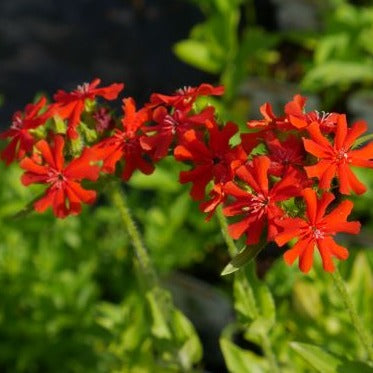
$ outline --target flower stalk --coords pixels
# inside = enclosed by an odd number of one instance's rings
[[[347,309],[353,325],[362,344],[366,350],[368,355],[369,360],[373,361],[373,349],[371,337],[363,325],[350,296],[347,289],[344,281],[337,267],[336,267],[335,271],[330,274],[336,287],[340,294],[344,304]]]
[[[219,206],[216,211],[218,220],[224,240],[228,248],[229,253],[232,259],[239,251],[234,242],[228,231],[228,224],[226,219],[223,213],[221,206]],[[274,353],[272,347],[270,339],[266,333],[262,333],[261,336],[262,346],[264,354],[271,368],[271,372],[276,373],[281,373]]]
[[[113,204],[118,209],[124,227],[130,238],[140,267],[146,279],[148,287],[151,288],[158,286],[158,277],[146,248],[136,225],[132,217],[130,210],[128,206],[126,197],[119,184],[114,183],[109,194]]]

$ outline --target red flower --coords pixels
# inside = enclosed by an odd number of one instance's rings
[[[191,161],[195,164],[195,168],[189,171],[180,172],[180,183],[192,182],[191,196],[195,200],[203,199],[205,195],[205,189],[210,180],[214,180],[215,183],[226,182],[232,179],[234,169],[246,161],[247,156],[242,147],[238,146],[233,148],[229,145],[230,138],[236,133],[238,129],[236,125],[232,123],[228,123],[220,131],[216,124],[208,121],[206,124],[210,136],[207,146],[198,135],[195,130],[190,130],[185,132],[181,144],[176,147],[174,152],[175,158],[179,161]]]
[[[54,145],[50,146],[45,140],[41,140],[35,145],[36,149],[40,151],[43,162],[41,164],[28,157],[24,158],[20,163],[20,167],[26,171],[22,176],[21,181],[26,186],[36,183],[49,184],[44,196],[34,203],[34,207],[37,212],[44,212],[48,207],[52,207],[56,217],[63,218],[70,214],[79,214],[81,211],[81,203],[86,203],[91,204],[95,201],[96,195],[95,191],[82,189],[80,182],[84,179],[95,181],[99,175],[99,167],[90,165],[91,159],[88,155],[87,148],[79,158],[75,159],[65,166],[63,153],[64,145],[64,140],[62,136],[58,135],[54,139]]]
[[[277,221],[278,225],[285,229],[274,238],[278,246],[282,246],[297,236],[298,241],[291,249],[285,252],[284,259],[290,266],[299,256],[299,268],[304,272],[308,272],[312,266],[313,262],[313,254],[315,246],[318,248],[322,259],[324,269],[329,272],[334,271],[334,265],[331,258],[335,257],[341,260],[347,259],[348,255],[347,249],[337,244],[332,237],[338,232],[344,232],[354,234],[360,233],[360,223],[356,221],[348,222],[347,218],[351,211],[353,206],[352,202],[347,200],[342,202],[333,210],[329,214],[325,215],[327,209],[329,205],[335,198],[333,194],[326,191],[318,201],[315,190],[308,188],[303,191],[303,193],[307,208],[306,213],[307,219],[295,218],[288,218]]]
[[[268,150],[268,156],[271,161],[270,169],[269,173],[279,177],[283,175],[287,172],[289,168],[300,167],[304,166],[305,154],[303,145],[302,140],[294,136],[290,135],[287,139],[281,142],[277,137],[271,136],[272,137],[267,136],[265,140]]]
[[[264,119],[260,120],[252,120],[247,122],[247,126],[251,129],[259,129],[259,131],[241,134],[241,139],[242,145],[247,153],[250,153],[254,147],[269,136],[271,138],[276,136],[276,131],[285,131],[292,128],[287,122],[286,117],[278,117],[273,113],[272,106],[266,102],[260,107],[260,111]]]
[[[103,161],[102,171],[109,173],[114,173],[117,162],[123,158],[125,160],[125,164],[122,175],[123,180],[129,180],[135,170],[138,169],[145,174],[150,174],[154,171],[154,166],[143,158],[144,152],[140,144],[139,135],[139,131],[144,124],[149,120],[149,111],[146,107],[136,111],[135,101],[131,98],[123,99],[123,109],[125,114],[122,120],[123,130],[115,129],[114,135],[105,139],[91,148],[94,157]]]
[[[322,132],[326,133],[335,132],[336,126],[338,120],[339,114],[335,113],[329,113],[314,111],[307,113],[306,114],[304,110],[307,99],[298,94],[294,96],[293,100],[285,105],[285,112],[287,115],[291,124],[298,129],[305,129],[313,123],[318,123]]]
[[[106,131],[109,130],[113,129],[115,125],[115,122],[109,110],[110,109],[108,109],[104,107],[100,107],[97,111],[93,113],[92,118],[94,119],[95,123],[96,131],[100,134],[101,134]]]
[[[260,112],[265,119],[259,120],[252,120],[247,122],[247,126],[250,128],[258,128],[262,131],[271,131],[279,129],[284,129],[286,117],[277,117],[273,112],[272,105],[267,102],[260,107]]]
[[[76,129],[80,121],[80,117],[84,110],[86,99],[93,100],[97,97],[102,97],[108,100],[112,100],[116,99],[120,91],[123,89],[124,85],[115,83],[107,87],[99,88],[95,88],[101,83],[100,79],[96,79],[89,83],[84,83],[80,85],[73,91],[69,93],[62,90],[59,90],[54,96],[55,104],[53,105],[56,112],[62,119],[68,119],[68,126],[67,133],[68,137],[74,139],[78,137]]]
[[[174,95],[170,96],[156,93],[152,94],[150,98],[150,102],[149,106],[152,107],[160,105],[172,106],[176,109],[184,110],[189,109],[193,106],[192,105],[199,96],[209,96],[214,95],[218,96],[223,95],[224,91],[224,86],[219,86],[215,87],[209,84],[204,83],[197,87],[185,87],[177,90]]]
[[[11,138],[10,142],[1,154],[1,158],[9,165],[15,159],[22,159],[27,153],[31,153],[34,143],[34,139],[28,130],[34,129],[45,123],[47,119],[51,117],[53,114],[51,109],[49,109],[42,114],[38,114],[46,104],[46,98],[42,97],[36,104],[28,104],[25,108],[25,112],[18,111],[13,115],[12,124],[9,130],[7,130],[0,135],[0,138]]]
[[[251,188],[253,192],[249,192],[240,188],[233,182],[228,182],[224,188],[225,193],[234,197],[236,201],[224,208],[224,214],[227,216],[234,216],[238,215],[243,216],[242,220],[232,224],[228,227],[230,235],[237,240],[243,233],[247,233],[247,238],[246,243],[250,245],[258,243],[263,230],[268,223],[268,229],[267,238],[269,242],[277,233],[277,227],[275,223],[276,218],[283,216],[284,212],[276,203],[286,200],[301,194],[297,181],[293,173],[288,173],[282,180],[278,182],[271,188],[269,188],[268,172],[270,165],[270,160],[265,156],[258,156],[253,159],[252,165],[246,165],[239,167],[236,171],[237,176]]]
[[[206,221],[209,221],[212,217],[217,207],[221,204],[225,202],[226,198],[225,188],[225,184],[223,183],[216,183],[218,184],[214,184],[213,188],[209,193],[210,200],[200,203],[199,207],[202,212],[207,213]]]
[[[158,124],[154,126],[145,127],[143,131],[150,132],[155,132],[155,134],[151,136],[145,136],[141,137],[140,142],[144,150],[152,153],[154,161],[157,161],[165,157],[168,153],[170,146],[175,138],[176,137],[180,141],[183,135],[187,130],[196,128],[197,127],[204,127],[207,120],[212,121],[214,116],[214,108],[210,106],[204,109],[201,113],[194,115],[188,115],[188,111],[176,110],[170,115],[164,105],[156,108],[153,114],[153,120]]]
[[[319,186],[323,189],[329,189],[333,178],[337,176],[340,182],[339,191],[343,194],[350,194],[351,189],[357,194],[361,194],[366,191],[366,187],[359,181],[351,170],[351,166],[366,167],[373,168],[373,143],[370,143],[366,146],[360,149],[350,150],[356,139],[367,130],[367,124],[363,121],[357,121],[349,130],[347,127],[346,115],[340,115],[338,120],[336,133],[333,146],[321,133],[318,124],[312,124],[308,130],[312,140],[306,139],[303,140],[306,151],[314,155],[320,160],[316,165],[305,167],[308,177],[317,177],[319,180]]]

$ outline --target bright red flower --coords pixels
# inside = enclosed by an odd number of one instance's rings
[[[283,175],[287,172],[289,168],[300,167],[304,166],[305,157],[306,153],[305,153],[303,144],[301,139],[295,136],[289,135],[287,139],[281,142],[277,137],[273,136],[267,136],[265,140],[266,145],[268,149],[268,156],[271,160],[270,173],[274,175],[279,177]]]
[[[122,177],[125,181],[129,180],[135,170],[138,169],[145,174],[151,174],[154,170],[154,166],[144,158],[144,151],[140,144],[140,138],[139,131],[142,127],[149,119],[149,111],[146,107],[136,111],[135,101],[131,98],[123,99],[123,104],[124,116],[122,120],[123,130],[115,129],[114,135],[105,139],[91,148],[91,150],[95,157],[103,161],[102,171],[109,173],[115,172],[115,168],[118,161],[122,159],[126,162],[123,170]]]
[[[152,119],[158,124],[151,126],[145,127],[142,129],[146,132],[155,132],[155,134],[151,136],[145,136],[141,137],[140,142],[144,150],[151,152],[155,161],[157,161],[165,157],[168,153],[170,147],[175,138],[180,142],[186,130],[194,129],[205,126],[206,121],[213,121],[215,109],[211,106],[207,107],[200,113],[193,115],[188,115],[189,111],[176,110],[170,115],[164,106],[159,106],[154,111]]]
[[[245,162],[248,157],[241,146],[231,147],[229,143],[233,135],[238,131],[238,127],[232,123],[227,123],[220,131],[216,124],[212,122],[207,122],[206,124],[209,134],[209,140],[207,146],[202,140],[195,130],[188,130],[184,135],[181,144],[176,147],[174,151],[175,158],[179,161],[192,161],[195,165],[193,170],[180,172],[180,183],[192,182],[193,184],[191,191],[191,195],[194,200],[200,200],[204,198],[205,194],[205,189],[210,180],[214,180],[215,183],[226,182],[232,179],[234,169]]]
[[[290,265],[299,257],[299,267],[303,272],[307,272],[311,269],[313,262],[313,254],[315,246],[318,248],[322,259],[324,269],[330,272],[335,271],[332,256],[344,261],[349,256],[347,249],[337,244],[332,238],[336,233],[341,232],[356,234],[360,232],[360,223],[356,221],[348,222],[347,218],[351,211],[353,206],[352,202],[347,200],[343,201],[333,210],[327,215],[326,210],[335,197],[332,193],[325,192],[319,200],[315,191],[309,188],[303,190],[303,194],[306,204],[306,219],[296,218],[288,218],[277,221],[278,225],[285,229],[274,238],[276,242],[280,247],[294,238],[298,238],[297,243],[289,250],[285,252],[284,257],[285,262]]]
[[[242,145],[247,153],[250,153],[255,146],[268,137],[272,138],[277,135],[275,131],[285,131],[292,128],[287,122],[286,117],[277,117],[273,112],[271,104],[266,102],[260,107],[260,111],[264,119],[260,120],[252,120],[247,122],[247,126],[251,129],[259,129],[255,132],[241,134],[241,139]]]
[[[57,102],[53,105],[56,114],[58,114],[63,120],[68,119],[68,124],[67,133],[68,137],[74,139],[78,137],[78,133],[76,129],[79,124],[81,116],[85,107],[85,101],[88,99],[93,100],[97,97],[102,97],[108,100],[115,100],[125,85],[121,84],[115,83],[107,87],[95,88],[101,83],[100,79],[95,79],[90,83],[84,83],[71,92],[60,90],[54,95],[54,100]]]
[[[41,155],[42,163],[38,163],[34,159],[27,157],[20,162],[20,167],[26,171],[22,176],[21,181],[26,186],[36,183],[49,184],[44,196],[34,203],[34,207],[37,212],[43,212],[51,206],[56,217],[63,218],[70,214],[78,215],[81,211],[81,203],[86,203],[91,204],[95,201],[96,195],[95,191],[84,189],[80,184],[83,178],[93,181],[97,180],[100,171],[99,167],[90,165],[91,160],[87,148],[80,157],[73,160],[65,167],[63,154],[64,144],[64,140],[62,136],[58,135],[54,139],[54,143],[51,147],[45,140],[41,140],[35,144],[36,149],[40,151]]]
[[[10,138],[11,140],[5,149],[1,152],[1,158],[8,164],[9,164],[16,159],[21,159],[27,154],[31,153],[35,141],[29,130],[34,129],[45,123],[47,119],[53,115],[53,111],[49,108],[42,114],[39,113],[45,106],[47,101],[45,97],[43,97],[35,104],[28,104],[25,108],[25,112],[18,111],[13,115],[11,128],[0,134],[0,138]]]
[[[327,133],[334,132],[336,128],[337,121],[340,114],[336,113],[331,113],[319,112],[315,110],[308,113],[305,112],[305,105],[307,100],[308,99],[298,94],[293,97],[293,100],[285,105],[285,112],[287,115],[291,124],[298,129],[304,129],[308,128],[311,124],[315,123],[319,124],[320,128],[323,133]]]
[[[224,94],[224,86],[219,86],[215,87],[209,84],[204,83],[197,87],[186,87],[179,89],[171,96],[155,93],[151,95],[150,100],[149,106],[152,107],[156,106],[161,105],[171,106],[175,108],[183,111],[191,108],[196,99],[200,96],[210,96],[212,95],[219,96]]]
[[[237,176],[251,188],[252,192],[239,188],[234,182],[228,182],[224,188],[225,193],[235,198],[235,202],[225,207],[223,211],[225,216],[243,216],[242,220],[232,224],[228,228],[230,234],[234,239],[238,239],[242,234],[247,233],[247,238],[246,242],[248,245],[257,244],[266,225],[268,226],[267,237],[268,241],[271,241],[278,231],[277,227],[274,220],[284,215],[283,211],[276,203],[287,200],[300,194],[300,189],[296,178],[293,173],[289,173],[280,181],[269,188],[268,172],[270,167],[270,161],[268,157],[264,156],[259,156],[254,158],[251,165],[246,165],[239,167],[236,171]]]
[[[104,108],[106,107],[102,107],[97,110],[97,111],[93,113],[92,118],[94,119],[97,132],[100,134],[108,130],[112,130],[115,126],[115,122],[109,110],[110,109]]]
[[[225,202],[227,195],[226,197],[225,188],[225,183],[219,182],[221,183],[214,184],[213,188],[209,193],[209,195],[210,199],[204,202],[200,203],[199,207],[202,212],[207,213],[206,221],[209,221],[212,217],[215,212],[216,208],[221,204]]]
[[[318,158],[319,162],[312,166],[305,167],[308,177],[315,177],[319,179],[319,185],[321,189],[329,189],[333,178],[337,176],[339,180],[339,191],[343,194],[350,194],[351,189],[357,194],[361,194],[365,192],[366,188],[357,178],[351,170],[351,166],[366,167],[373,168],[373,143],[370,143],[364,147],[356,150],[350,150],[356,139],[367,130],[367,124],[363,121],[357,121],[349,130],[347,127],[346,115],[340,115],[338,120],[334,144],[331,144],[328,139],[321,134],[318,124],[312,124],[308,129],[311,139],[303,139],[306,151],[312,154]]]

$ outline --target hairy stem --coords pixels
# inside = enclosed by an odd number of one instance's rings
[[[216,211],[217,212],[217,216],[221,230],[224,240],[228,248],[229,253],[231,257],[234,257],[239,251],[236,246],[233,239],[232,238],[229,234],[228,231],[228,224],[226,219],[223,213],[221,206],[219,206]]]
[[[362,344],[365,348],[368,354],[369,360],[373,361],[373,348],[371,339],[369,334],[363,325],[359,317],[355,307],[350,296],[348,292],[344,281],[337,267],[335,270],[336,271],[331,274],[335,285],[339,292],[346,308],[347,308],[349,314],[353,325]]]
[[[125,229],[129,236],[135,252],[138,263],[141,269],[145,276],[148,286],[152,288],[158,285],[158,278],[150,257],[144,244],[142,240],[141,236],[135,223],[133,219],[130,211],[127,205],[127,200],[125,195],[118,184],[115,184],[111,190],[110,197],[113,203],[119,211],[121,219]]]
[[[239,251],[234,242],[228,231],[228,224],[226,219],[223,213],[221,206],[219,206],[217,210],[217,216],[223,237],[226,244],[228,248],[229,253],[231,257],[234,257]],[[261,335],[262,339],[262,346],[265,356],[268,361],[271,368],[271,372],[276,373],[281,373],[274,353],[272,347],[271,342],[267,334],[264,333]]]
[[[270,371],[273,373],[280,373],[280,370],[274,353],[272,347],[271,342],[267,334],[264,333],[261,335],[262,339],[262,346],[264,354],[266,357],[269,363],[270,367]]]

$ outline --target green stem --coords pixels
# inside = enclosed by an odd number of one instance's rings
[[[364,327],[357,313],[342,277],[337,267],[332,274],[333,281],[336,287],[337,288],[348,311],[353,325],[354,326],[362,344],[365,348],[368,354],[369,359],[373,362],[373,348],[370,336],[366,329]]]
[[[152,291],[154,295],[154,300],[167,326],[171,332],[175,347],[171,349],[174,356],[174,361],[178,367],[178,371],[183,372],[185,371],[177,349],[177,344],[172,326],[170,323],[170,317],[173,307],[172,301],[168,297],[168,293],[165,293],[160,286],[158,276],[151,259],[145,246],[139,231],[133,219],[129,208],[127,204],[127,199],[119,183],[112,183],[112,186],[109,190],[109,196],[113,204],[118,209],[124,227],[129,236],[135,252],[140,275],[145,280],[147,289]]]
[[[273,352],[271,342],[266,333],[262,333],[261,338],[262,336],[262,346],[264,354],[266,357],[269,363],[270,367],[270,371],[274,373],[280,373],[280,370],[275,356]]]
[[[229,253],[231,257],[234,257],[239,251],[236,246],[233,239],[229,234],[228,229],[228,224],[226,219],[223,213],[221,206],[219,206],[217,210],[217,216],[220,226],[223,237],[228,248]],[[274,353],[272,347],[270,340],[267,334],[262,333],[261,338],[262,336],[262,346],[265,356],[269,363],[271,368],[271,372],[276,373],[281,373]],[[242,269],[238,270],[242,272]]]
[[[220,205],[217,209],[217,216],[221,230],[224,240],[228,248],[229,253],[232,258],[236,255],[239,251],[236,246],[233,239],[232,238],[229,234],[228,231],[228,226],[227,221],[223,213],[221,206]]]
[[[154,268],[150,257],[145,246],[144,245],[141,236],[133,219],[130,211],[127,205],[127,200],[125,195],[118,184],[115,183],[109,192],[111,200],[118,210],[125,229],[130,237],[137,259],[142,271],[144,274],[148,283],[147,285],[151,288],[158,286],[158,277]]]

